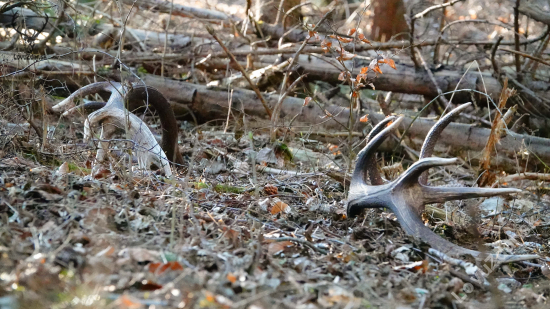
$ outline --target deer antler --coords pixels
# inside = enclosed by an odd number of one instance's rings
[[[83,105],[87,109],[97,109],[88,116],[85,123],[85,141],[91,137],[91,126],[95,124],[108,124],[112,126],[104,126],[101,137],[102,140],[112,138],[116,128],[125,128],[126,119],[125,98],[130,110],[142,107],[151,107],[158,112],[161,121],[162,135],[161,148],[151,132],[141,119],[132,113],[128,113],[128,135],[137,146],[136,153],[140,168],[148,168],[152,162],[157,162],[164,170],[166,176],[171,176],[171,171],[166,154],[174,162],[180,164],[184,162],[177,146],[177,123],[173,112],[168,102],[160,92],[154,88],[141,85],[129,88],[115,82],[99,82],[82,87],[67,98],[53,107],[54,111],[58,112],[65,111],[63,115],[66,116],[77,108],[74,105],[74,99],[79,96],[97,93],[101,91],[110,91],[111,95],[107,103],[99,102]],[[107,142],[100,142],[100,147],[96,157],[98,161],[103,161],[108,147]]]
[[[394,181],[388,182],[383,180],[376,166],[375,151],[404,118],[394,116],[386,118],[373,129],[367,138],[367,144],[359,154],[355,169],[352,177],[348,199],[347,213],[349,217],[357,216],[365,208],[388,208],[392,210],[406,233],[421,239],[429,244],[437,250],[449,255],[469,254],[480,260],[487,258],[480,252],[467,249],[454,244],[440,237],[422,223],[418,213],[423,212],[425,204],[438,203],[453,200],[481,197],[486,197],[521,192],[521,190],[513,188],[495,189],[491,188],[455,187],[436,187],[426,186],[427,178],[424,173],[430,168],[440,166],[456,164],[458,159],[447,159],[431,157],[435,143],[442,131],[451,121],[458,114],[471,104],[467,103],[456,108],[436,123],[426,138],[421,151],[421,158]],[[501,263],[541,258],[537,255],[512,255],[488,254],[489,258]],[[368,179],[372,185],[366,184]]]

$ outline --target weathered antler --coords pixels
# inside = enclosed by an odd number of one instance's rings
[[[376,166],[375,151],[399,124],[404,117],[388,117],[374,128],[367,138],[367,144],[359,154],[355,169],[352,177],[348,199],[347,213],[349,217],[357,216],[364,208],[388,208],[393,211],[406,233],[422,239],[436,249],[449,255],[469,254],[478,259],[492,258],[492,260],[500,263],[540,258],[538,255],[506,255],[494,254],[484,255],[480,252],[464,248],[454,244],[440,237],[423,224],[418,212],[423,210],[425,204],[438,203],[453,200],[500,195],[521,192],[521,190],[512,188],[501,188],[497,189],[489,188],[457,187],[434,187],[426,186],[426,178],[422,175],[430,168],[440,166],[456,164],[458,159],[447,159],[431,157],[435,143],[441,132],[450,121],[471,103],[467,103],[458,107],[439,120],[429,133],[422,148],[420,160],[414,164],[394,181],[388,182],[383,180]],[[368,179],[371,184],[367,184]]]
[[[165,150],[172,161],[181,164],[183,160],[177,146],[177,124],[172,110],[169,104],[159,91],[151,87],[146,87],[142,85],[138,85],[129,88],[115,82],[99,82],[82,87],[67,98],[53,107],[54,111],[59,112],[64,111],[65,116],[76,109],[74,105],[74,99],[79,96],[97,93],[101,91],[110,91],[111,95],[107,103],[97,102],[91,104],[86,108],[99,109],[93,112],[87,117],[84,128],[85,141],[91,137],[91,126],[95,124],[110,124],[110,126],[104,126],[100,140],[110,139],[118,128],[126,128],[126,114],[128,114],[128,136],[136,145],[136,154],[140,168],[148,168],[152,162],[157,162],[163,169],[166,176],[170,176],[171,172]],[[161,121],[162,131],[162,149],[158,144],[154,136],[141,119],[125,109],[125,98],[131,111],[138,107],[151,107],[158,112]],[[107,151],[108,146],[106,142],[100,142],[100,148],[97,154],[98,161],[103,161]]]

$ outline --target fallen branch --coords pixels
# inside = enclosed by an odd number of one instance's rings
[[[547,182],[550,181],[550,174],[540,173],[529,172],[525,172],[525,173],[514,174],[499,178],[498,181],[500,183],[506,183],[515,181],[526,180],[530,180],[543,181]]]

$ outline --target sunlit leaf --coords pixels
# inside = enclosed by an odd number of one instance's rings
[[[351,38],[346,38],[338,36],[337,38],[340,42],[345,43],[349,43],[353,41],[353,39]]]
[[[280,212],[287,212],[290,210],[289,205],[281,201],[277,201],[274,205],[271,210],[271,214],[275,215],[276,214]]]
[[[394,60],[390,58],[387,58],[386,61],[387,64],[392,68],[396,70],[396,68]]]
[[[237,277],[233,274],[232,273],[228,273],[226,277],[226,279],[232,283],[235,283],[237,281]]]

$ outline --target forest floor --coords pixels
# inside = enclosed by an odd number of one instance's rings
[[[250,168],[250,139],[246,136],[240,140],[216,127],[203,127],[183,139],[186,164],[173,180],[153,174],[145,176],[125,168],[128,164],[121,159],[91,175],[90,163],[93,159],[93,147],[78,146],[78,153],[61,158],[27,144],[18,134],[4,136],[0,165],[0,240],[1,308],[229,308],[270,308],[281,305],[286,308],[439,307],[477,308],[499,304],[509,307],[546,307],[550,286],[547,268],[527,263],[515,263],[496,267],[488,260],[486,283],[466,275],[465,270],[428,254],[426,245],[405,235],[392,213],[374,210],[355,220],[345,217],[345,189],[341,183],[329,177],[304,156],[290,160],[283,155],[285,151],[273,152],[266,135],[254,135],[254,148],[258,153],[258,162],[274,161],[286,166],[285,170],[299,170],[303,175],[280,175],[258,172],[255,179]],[[550,199],[545,188],[533,181],[523,180],[508,185],[525,189],[526,193],[500,203],[483,203],[485,211],[477,227],[484,241],[503,252],[548,252],[548,210]],[[475,249],[476,238],[464,212],[481,203],[470,200],[465,204],[447,204],[449,218],[424,217],[437,233],[458,244]],[[469,184],[474,180],[440,169],[432,174],[433,183]],[[303,147],[302,152],[325,155],[314,160],[317,164],[325,160],[343,163],[340,154]],[[9,298],[20,305],[10,307]],[[511,242],[516,236],[521,243]],[[300,148],[288,147],[297,153]]]

